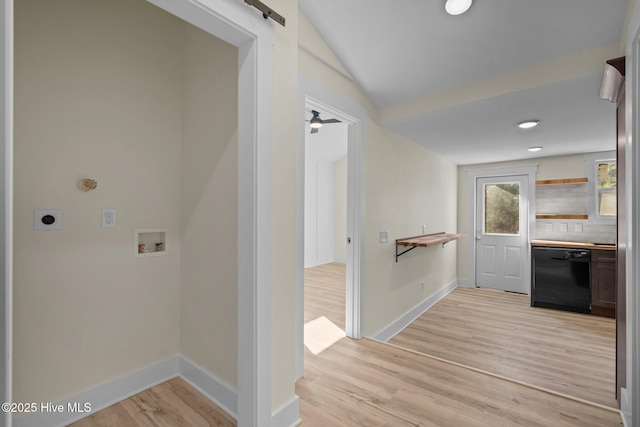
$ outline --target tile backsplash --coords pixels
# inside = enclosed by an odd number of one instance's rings
[[[546,240],[558,240],[582,242],[605,243],[616,243],[616,225],[589,224],[584,220],[536,220],[535,235],[535,239]],[[575,226],[582,225],[582,232],[577,232]],[[562,224],[567,224],[567,231],[563,231]],[[548,224],[551,224],[551,230],[548,230]]]
[[[616,243],[616,224],[593,224],[586,220],[548,219],[536,219],[535,238],[543,240],[561,240],[583,242],[606,243]],[[587,186],[583,184],[570,184],[544,185],[536,187],[536,214],[587,214],[587,196],[586,192]]]
[[[559,213],[568,214],[587,214],[586,201],[586,185],[582,183],[580,184],[544,185],[536,187],[536,212],[539,214],[555,214]]]

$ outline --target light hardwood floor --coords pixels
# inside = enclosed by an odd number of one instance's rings
[[[196,390],[180,378],[174,378],[131,397],[70,425],[74,427],[186,427],[236,426],[236,421]]]
[[[354,340],[344,338],[317,356],[305,351],[305,376],[296,383],[296,392],[300,397],[302,425],[314,427],[353,426],[409,426],[474,427],[499,426],[564,427],[617,427],[622,425],[619,414],[615,411],[562,397],[404,349],[366,339]],[[96,426],[100,427],[141,426],[235,426],[236,422],[182,380],[174,379],[150,389],[75,423],[73,427]],[[314,289],[306,292],[306,302],[320,311],[310,313],[311,320],[322,314],[337,324],[341,320],[344,328],[344,314],[339,314],[336,304],[340,293],[344,294],[344,280],[336,266],[323,266],[335,273],[331,275],[313,274],[322,271],[305,271],[305,280],[315,281]],[[318,282],[335,281],[325,289]],[[337,304],[345,310],[342,300]]]
[[[554,391],[616,408],[615,393],[615,320],[604,317],[531,307],[529,296],[479,288],[457,288],[392,339],[390,343],[463,364]]]
[[[341,263],[331,263],[305,269],[304,274],[305,301],[304,310],[304,322],[306,323],[319,317],[324,316],[343,330],[345,329],[346,268],[346,265]]]
[[[296,393],[301,397],[302,426],[412,426],[471,427],[504,426],[569,427],[610,427],[622,425],[619,414],[614,411],[564,398],[522,385],[367,339],[357,340],[343,339],[315,357],[309,353],[305,359],[305,377],[296,383]]]

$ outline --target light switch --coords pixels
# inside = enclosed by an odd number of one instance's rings
[[[34,210],[34,230],[42,231],[51,230],[60,230],[62,227],[62,221],[61,210],[55,209],[43,209],[39,210]]]
[[[574,232],[583,232],[583,224],[574,224]]]
[[[380,231],[379,236],[379,242],[382,243],[388,243],[388,231]]]
[[[563,232],[567,232],[568,230],[568,224],[564,223],[560,224],[560,231]]]
[[[551,223],[546,223],[545,227],[545,231],[548,232],[552,232],[553,230],[553,224]]]

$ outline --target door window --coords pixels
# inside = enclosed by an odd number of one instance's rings
[[[483,193],[484,201],[484,210],[483,214],[484,218],[484,234],[520,235],[520,183],[495,183],[493,184],[485,184]]]

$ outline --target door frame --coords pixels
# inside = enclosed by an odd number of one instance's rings
[[[476,270],[477,260],[475,235],[477,235],[477,203],[479,195],[477,193],[477,182],[478,178],[505,177],[519,175],[528,175],[528,223],[527,240],[529,241],[534,237],[535,225],[535,181],[538,165],[528,165],[526,166],[520,166],[496,168],[482,168],[470,169],[467,171],[468,177],[469,192],[472,196],[471,206],[472,214],[470,219],[469,230],[472,230],[473,241],[469,246],[470,259],[473,263],[473,268],[470,269],[469,287],[476,287]],[[531,284],[530,263],[527,263],[527,268],[525,272],[525,277],[529,290]],[[530,248],[527,244],[526,253],[530,255]]]
[[[0,202],[2,206],[0,213],[1,222],[0,231],[0,241],[4,242],[0,247],[0,272],[3,278],[3,289],[0,299],[3,314],[0,318],[0,326],[4,333],[4,338],[0,344],[2,363],[2,368],[0,372],[0,399],[4,402],[12,402],[12,377],[13,303],[13,250],[13,180],[13,168],[12,164],[13,154],[13,8],[13,0],[3,0],[0,9],[0,18],[4,26],[0,48],[0,58],[2,69],[0,73],[0,96],[3,101],[1,109],[0,130],[2,137],[2,150],[0,150],[0,159],[3,171],[0,177]],[[0,426],[11,426],[12,414],[4,411],[0,419]]]
[[[237,422],[241,426],[271,426],[272,410],[271,390],[272,378],[271,350],[272,344],[272,225],[271,216],[272,182],[272,88],[274,29],[274,23],[263,19],[259,12],[234,0],[146,0],[152,4],[233,45],[238,48],[238,294]],[[13,78],[13,0],[0,0],[4,29],[2,33],[2,79],[0,86],[4,101],[0,126],[2,134],[4,171],[1,186],[3,205],[2,218],[5,241],[2,269],[4,277],[2,326],[6,336],[2,356],[4,383],[1,394],[5,401],[11,401],[12,391],[12,275],[12,195],[13,187],[12,164],[13,136],[12,132]],[[11,414],[5,414],[1,419],[0,426],[11,427]]]
[[[296,315],[295,330],[295,378],[300,379],[304,373],[304,190],[305,168],[305,106],[310,105],[321,111],[326,111],[348,125],[347,194],[347,236],[351,238],[351,244],[347,246],[347,283],[345,309],[346,314],[345,333],[350,338],[360,339],[363,335],[363,318],[362,314],[364,257],[365,191],[365,128],[368,117],[367,111],[361,106],[346,99],[315,81],[301,75],[298,79],[297,128],[296,238],[296,273],[295,296]]]
[[[483,260],[483,253],[478,253],[478,249],[483,247],[489,241],[489,246],[492,242],[505,249],[514,245],[505,243],[505,241],[520,242],[517,246],[521,248],[525,245],[518,257],[520,264],[520,279],[513,279],[508,279],[506,275],[501,273],[498,267],[498,252],[502,254],[502,249],[497,250],[495,263],[496,283],[491,286],[487,284],[487,278],[477,277],[483,273],[478,271],[479,263],[477,259],[475,263],[476,273],[476,280],[480,280],[485,284],[480,286],[501,290],[507,290],[513,292],[524,292],[529,296],[531,292],[531,287],[526,285],[531,281],[528,279],[530,272],[527,265],[529,260],[528,240],[530,235],[529,212],[528,175],[515,175],[484,177],[476,177],[476,211],[476,228],[474,238],[476,249],[476,256]],[[486,220],[486,200],[484,193],[488,184],[516,183],[520,185],[519,195],[525,194],[527,204],[523,203],[523,199],[519,197],[519,208],[518,213],[519,231],[517,235],[509,234],[505,235],[486,233],[484,227]],[[520,286],[519,290],[510,289],[503,289],[511,286],[504,282],[508,280],[515,285],[520,280]],[[506,271],[506,260],[501,263]]]
[[[626,274],[627,320],[627,375],[626,388],[621,391],[621,411],[625,425],[638,425],[640,418],[640,340],[638,336],[640,330],[640,275],[640,200],[635,196],[640,186],[640,149],[637,144],[640,139],[640,6],[636,5],[629,18],[627,36],[627,42],[625,48],[627,54],[626,63],[627,84],[625,89],[626,136],[626,172],[625,177],[627,186],[626,191],[627,205],[626,209],[627,221]]]

